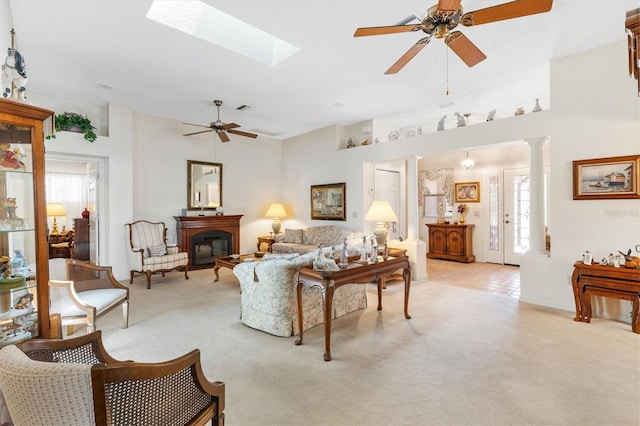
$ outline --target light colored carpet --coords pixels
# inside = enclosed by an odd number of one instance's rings
[[[324,338],[322,326],[307,331],[302,346],[294,346],[294,338],[277,337],[244,326],[240,321],[240,297],[238,284],[230,269],[220,269],[220,282],[214,283],[211,269],[190,272],[188,282],[181,273],[170,273],[164,278],[154,275],[150,291],[140,275],[131,287],[130,327],[122,330],[120,309],[98,321],[108,351],[117,358],[151,362],[173,359],[196,347],[202,351],[203,370],[209,379],[226,382],[226,425],[640,425],[640,336],[631,332],[629,324],[594,318],[591,324],[573,322],[573,313],[553,310],[520,303],[515,299],[451,286],[427,280],[412,283],[409,311],[413,318],[407,321],[402,313],[403,287],[401,280],[390,283],[383,296],[383,311],[376,311],[376,286],[368,285],[369,307],[333,321],[332,362],[323,361]]]

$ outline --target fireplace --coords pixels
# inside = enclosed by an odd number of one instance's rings
[[[191,239],[190,257],[192,266],[208,265],[214,263],[216,257],[227,256],[231,254],[232,240],[232,234],[225,231],[207,231],[194,235]]]
[[[209,268],[214,266],[216,257],[225,256],[234,253],[239,253],[240,237],[239,228],[241,215],[224,215],[220,216],[176,216],[177,226],[177,244],[181,251],[189,252],[189,269]]]

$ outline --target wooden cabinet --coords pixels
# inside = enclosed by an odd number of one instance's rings
[[[90,261],[90,251],[89,222],[89,218],[74,218],[74,244],[73,257],[79,260]]]
[[[462,224],[464,225],[441,224],[426,224],[429,230],[429,250],[427,254],[427,258],[435,258],[451,260],[467,263],[474,262],[475,258],[472,247],[472,232],[474,225]]]
[[[52,338],[49,315],[47,219],[46,215],[44,169],[44,131],[52,132],[53,112],[23,102],[0,98],[0,203],[0,256],[9,261],[0,262],[0,346],[16,343],[34,337]]]

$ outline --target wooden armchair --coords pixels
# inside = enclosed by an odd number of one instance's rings
[[[130,284],[133,284],[134,272],[145,273],[147,280],[147,289],[150,288],[151,275],[155,273],[161,273],[163,277],[166,272],[172,271],[177,269],[184,270],[185,279],[189,279],[188,274],[188,269],[189,257],[187,252],[179,252],[178,248],[175,244],[171,245],[167,245],[166,240],[166,225],[162,222],[152,222],[141,220],[135,222],[126,224],[129,229],[129,242],[128,253],[130,268]]]
[[[71,259],[49,259],[51,281],[49,282],[50,298],[50,312],[60,314],[62,326],[67,326],[67,335],[73,334],[73,326],[81,324],[87,326],[87,334],[95,330],[96,320],[117,307],[122,305],[124,328],[128,328],[129,311],[128,307],[129,299],[129,289],[118,282],[113,275],[110,266],[99,266],[87,262]]]
[[[158,363],[140,363],[129,361],[119,361],[111,357],[103,347],[100,330],[80,337],[65,340],[37,339],[26,341],[19,345],[8,345],[0,350],[0,384],[11,416],[15,424],[71,424],[124,425],[136,424],[149,425],[201,425],[211,421],[214,426],[224,426],[225,384],[221,382],[211,382],[206,379],[200,366],[200,353],[197,349],[174,360]]]

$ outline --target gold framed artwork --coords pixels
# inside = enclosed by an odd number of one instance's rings
[[[640,179],[639,175],[640,161],[640,155],[623,156],[573,161],[573,200],[599,199],[640,199]]]
[[[454,184],[455,200],[456,203],[461,203],[480,202],[480,186],[479,182],[460,182]]]
[[[337,220],[346,221],[346,183],[333,183],[335,184],[316,185],[312,185],[310,189],[311,203],[311,220]]]

